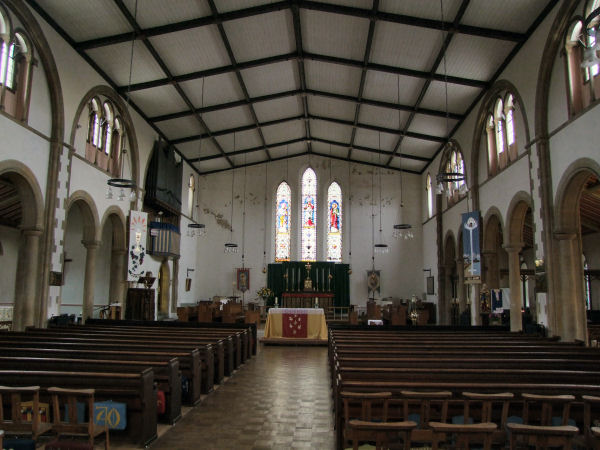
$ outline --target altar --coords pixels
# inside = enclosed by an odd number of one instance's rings
[[[323,308],[270,308],[265,326],[263,343],[292,343],[327,344],[327,327]]]
[[[281,306],[284,308],[321,308],[325,311],[329,311],[330,308],[334,306],[334,302],[335,294],[331,292],[306,291],[304,292],[283,292]]]

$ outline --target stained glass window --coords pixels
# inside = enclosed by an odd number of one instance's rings
[[[301,261],[316,261],[316,228],[317,206],[317,182],[316,175],[313,169],[307,168],[302,177],[302,211],[301,244]]]
[[[496,110],[495,114],[496,118],[496,148],[498,155],[499,155],[505,151],[504,129],[503,108],[503,103],[501,99],[498,99],[496,106]]]
[[[342,259],[342,194],[341,189],[338,183],[334,182],[329,186],[328,193],[328,221],[327,244],[327,260],[330,261],[340,262]]]
[[[289,186],[286,182],[282,182],[277,189],[276,198],[276,252],[275,261],[290,261],[290,231],[291,211],[290,207],[291,203],[291,191]]]

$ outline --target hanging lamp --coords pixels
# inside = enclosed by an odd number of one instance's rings
[[[378,168],[379,186],[379,237],[377,243],[374,244],[374,252],[380,254],[385,254],[389,252],[389,246],[385,243],[383,238],[382,223],[382,190],[381,163],[381,134],[379,131],[379,164]]]
[[[190,222],[188,225],[188,236],[193,237],[198,236],[198,237],[202,236],[206,234],[206,229],[205,224],[201,223],[194,222]],[[204,94],[204,78],[202,78],[201,97],[201,112],[203,108]],[[198,156],[201,156],[202,140],[200,138],[199,145]],[[199,203],[197,203],[196,206],[198,213],[198,218],[200,212]]]
[[[238,245],[234,242],[233,237],[233,212],[234,192],[235,170],[236,169],[232,169],[232,176],[231,199],[231,203],[230,226],[230,237],[229,241],[224,244],[224,252],[226,253],[233,254],[238,253]],[[234,142],[234,153],[236,150],[236,136],[235,131],[233,136]]]

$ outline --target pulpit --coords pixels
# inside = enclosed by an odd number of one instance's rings
[[[129,288],[127,294],[126,310],[125,319],[128,320],[146,320],[150,321],[154,320],[155,304],[155,289],[135,288]]]

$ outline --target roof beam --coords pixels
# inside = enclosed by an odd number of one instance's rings
[[[352,149],[355,141],[356,131],[356,126],[360,113],[361,102],[364,92],[367,71],[367,67],[370,57],[371,52],[376,21],[376,16],[379,6],[379,0],[373,0],[373,2],[366,45],[363,60],[363,67],[361,73],[361,78],[359,86],[359,90],[357,95],[356,102],[354,120],[354,125],[352,128],[352,133],[347,157],[351,159]]]
[[[268,160],[270,160],[271,156],[266,145],[266,141],[262,132],[253,104],[249,102],[250,96],[239,68],[238,68],[236,59],[232,49],[227,35],[223,26],[222,21],[218,20],[217,25],[223,43],[225,47],[232,66],[234,67],[235,74],[247,102],[254,122],[257,127],[257,130],[266,154]],[[218,19],[220,15],[213,0],[207,0],[214,18]]]
[[[197,18],[165,25],[136,30],[135,39],[143,39],[220,23],[272,12],[295,7],[371,19],[371,10],[311,1],[295,0],[288,0],[222,13],[218,17],[210,16]],[[523,42],[528,35],[524,34],[486,28],[457,24],[435,20],[378,11],[375,18],[377,20],[438,30],[445,30],[455,33],[519,42]],[[80,51],[127,42],[133,38],[131,32],[118,34],[75,43],[76,50]]]
[[[448,78],[446,74],[446,61],[445,63],[446,52],[454,35],[452,32],[448,32],[444,40],[436,58],[432,66],[430,73],[434,75],[442,62],[444,63],[444,79]],[[454,19],[453,26],[458,26],[471,0],[463,0],[458,10]],[[430,79],[425,82],[415,103],[415,107],[418,108],[430,86],[432,80]],[[386,166],[389,167],[394,157],[399,150],[405,134],[401,134],[395,146],[391,156],[387,161]],[[404,132],[406,132],[410,127],[415,116],[414,112],[409,115],[409,116],[404,126]],[[441,141],[444,145],[446,141],[447,143],[449,130],[446,130],[446,137]],[[446,95],[446,110],[448,110],[447,93]],[[445,80],[446,86],[447,91],[447,83]]]
[[[173,76],[161,57],[147,38],[143,38],[142,42],[168,78],[172,80]],[[131,14],[122,0],[113,0],[134,30],[141,30],[135,18]],[[194,111],[194,106],[179,84],[179,83],[172,81],[173,86],[190,110]],[[210,136],[210,130],[199,114],[195,112],[193,114],[195,118]],[[224,151],[216,139],[213,137],[213,141],[215,145],[223,155],[232,168],[234,166],[233,162],[226,156]],[[129,98],[129,94],[127,94],[127,98]]]
[[[297,60],[299,65],[302,59],[342,65],[369,70],[437,81],[461,85],[483,89],[489,88],[489,83],[485,81],[459,77],[449,76],[428,72],[373,63],[366,64],[362,61],[313,53],[295,51],[297,52],[283,54],[236,64],[219,67],[161,79],[138,83],[117,88],[119,92],[134,91],[153,88],[172,84],[174,82],[183,82],[226,73],[292,60]]]
[[[273,144],[267,144],[267,147],[271,149],[283,146],[289,145],[300,142],[305,142],[307,141],[305,137],[300,137],[302,138],[298,138],[280,142]],[[254,147],[236,151],[228,152],[228,156],[236,156],[263,150],[263,146]],[[220,158],[223,156],[216,154],[202,157],[190,158],[189,159],[190,162],[201,162]]]
[[[300,16],[298,5],[295,1],[291,6],[292,13],[294,32],[296,47],[296,51],[299,58],[297,62],[301,90],[304,91],[307,89],[304,60],[303,59],[304,55]],[[308,140],[308,153],[312,153],[312,145],[310,141],[311,136],[311,132],[309,120],[308,121],[309,113],[308,102],[306,96],[302,97],[303,113],[305,120],[305,133]]]
[[[443,111],[422,108],[416,108],[412,105],[406,105],[386,102],[362,98],[359,102],[356,97],[316,90],[308,89],[304,91],[297,89],[268,95],[250,98],[249,102],[253,104],[292,96],[303,95],[308,95],[326,97],[349,102],[401,111],[416,112],[420,114],[445,118],[447,114]],[[196,108],[195,111],[201,114],[247,105],[249,101],[243,100],[213,105],[202,108]],[[158,122],[186,117],[193,114],[191,110],[187,110],[151,117],[150,120],[154,122]],[[464,114],[449,113],[448,117],[454,120],[461,120],[465,118]]]
[[[364,129],[379,132],[398,135],[434,142],[445,142],[446,138],[435,136],[412,132],[402,131],[395,129],[366,124],[359,123],[355,126]],[[293,121],[302,120],[306,122],[308,120],[319,120],[346,126],[353,126],[353,121],[314,115],[310,115],[306,118],[303,114],[296,116],[288,117],[260,123],[259,126],[263,128],[269,126]],[[206,134],[193,135],[176,139],[172,139],[170,142],[175,145],[207,138],[226,135],[239,132],[252,130],[257,128],[256,123],[228,129],[226,129],[212,132],[210,136]],[[347,143],[342,145],[348,146]]]

